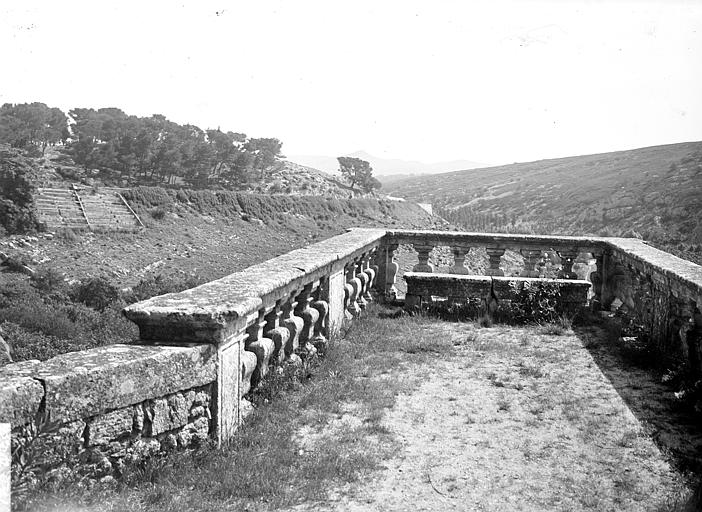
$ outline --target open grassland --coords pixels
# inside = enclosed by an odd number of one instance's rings
[[[676,406],[658,376],[632,364],[628,354],[597,325],[571,330],[562,325],[481,328],[472,323],[450,323],[424,317],[409,317],[375,307],[339,339],[333,340],[325,358],[294,378],[274,377],[252,400],[258,405],[232,444],[220,451],[208,448],[172,454],[129,471],[120,483],[70,485],[37,492],[25,510],[360,510],[633,510],[669,511],[696,510],[690,489],[699,471],[699,431],[688,412]]]
[[[411,178],[388,183],[384,191],[416,201],[431,203],[449,220],[471,231],[528,232],[543,234],[595,234],[615,236],[639,236],[657,243],[667,250],[697,262],[702,262],[702,142],[690,142],[610,153],[545,160]]]

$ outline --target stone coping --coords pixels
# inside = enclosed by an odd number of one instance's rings
[[[210,345],[178,346],[156,346],[113,344],[81,351],[65,353],[43,362],[27,361],[6,365],[0,372],[0,422],[10,422],[15,426],[29,422],[43,402],[52,419],[67,422],[138,403],[182,390],[208,384],[216,380],[216,349]]]
[[[483,245],[501,248],[540,248],[544,249],[559,248],[580,248],[585,251],[590,250],[602,250],[608,238],[599,237],[575,236],[517,234],[487,233],[425,230],[388,230],[387,234],[388,240],[398,243],[417,242],[425,242],[450,245]]]
[[[353,229],[346,233],[288,253],[186,291],[159,296],[129,306],[123,310],[125,316],[139,325],[143,339],[180,338],[191,341],[221,343],[233,335],[231,331],[240,329],[248,316],[256,313],[265,306],[264,298],[268,297],[273,301],[298,287],[302,287],[311,279],[318,278],[331,272],[332,267],[378,244],[387,231],[378,229]],[[162,335],[155,331],[154,326],[163,327]]]

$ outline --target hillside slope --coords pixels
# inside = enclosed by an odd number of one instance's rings
[[[692,260],[702,244],[702,142],[690,142],[609,153],[555,159],[454,172],[426,177],[409,178],[385,185],[388,193],[416,201],[428,202],[441,209],[446,218],[461,224],[466,228],[562,234],[640,235],[671,250],[683,250]]]

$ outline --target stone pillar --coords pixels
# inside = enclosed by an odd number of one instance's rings
[[[542,252],[540,249],[521,249],[520,252],[524,258],[524,268],[520,275],[522,277],[539,277],[539,273],[536,269],[536,266],[541,258]]]
[[[266,316],[266,328],[263,335],[273,341],[275,348],[272,356],[272,360],[280,363],[284,361],[285,357],[285,346],[290,338],[290,334],[289,330],[281,325],[283,313],[283,306],[280,299]]]
[[[505,252],[505,248],[491,247],[487,247],[486,250],[489,260],[489,267],[486,271],[486,275],[491,276],[504,276],[504,272],[500,268],[501,259]]]
[[[289,356],[294,353],[299,349],[299,337],[304,325],[304,320],[300,317],[295,315],[295,311],[297,306],[297,302],[295,298],[298,294],[297,290],[291,293],[289,300],[286,304],[284,309],[285,313],[284,314],[285,318],[283,322],[284,327],[289,330],[290,336],[285,347],[285,355]]]
[[[450,271],[453,274],[458,274],[465,275],[470,274],[470,270],[464,266],[466,255],[468,254],[470,247],[457,245],[453,247],[454,264]]]
[[[433,249],[433,245],[426,243],[424,244],[415,244],[414,247],[418,254],[419,263],[413,267],[413,272],[425,272],[430,273],[434,272],[434,267],[429,261],[429,255]]]
[[[344,270],[341,269],[331,273],[328,279],[322,284],[321,291],[321,298],[327,302],[329,308],[328,312],[327,329],[326,335],[331,338],[335,336],[339,333],[345,319],[346,306],[345,305],[345,290],[346,280]]]
[[[573,265],[579,253],[578,249],[572,248],[570,249],[565,249],[556,251],[558,255],[561,259],[561,263],[562,267],[559,273],[558,272],[558,277],[562,279],[577,279],[577,274],[573,270]]]
[[[242,394],[241,387],[241,375],[243,348],[247,334],[243,333],[233,337],[217,347],[217,373],[216,390],[213,411],[216,436],[218,447],[233,437],[241,421],[240,410],[240,403]]]

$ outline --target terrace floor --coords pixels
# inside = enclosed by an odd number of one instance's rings
[[[124,486],[103,485],[82,490],[70,489],[35,496],[31,510],[147,511],[196,510],[301,511],[322,510],[367,511],[665,511],[700,510],[684,507],[692,496],[691,485],[700,476],[702,437],[699,424],[674,401],[673,389],[661,383],[661,375],[632,364],[632,356],[597,325],[567,329],[557,325],[525,327],[481,327],[474,323],[452,323],[424,317],[398,316],[375,306],[369,314],[353,323],[350,331],[331,346],[327,356],[304,384],[294,383],[262,401],[229,448],[177,453],[128,479]]]
[[[484,510],[488,511],[541,510],[683,510],[690,493],[680,468],[696,469],[702,437],[687,415],[674,409],[673,391],[661,383],[660,376],[630,364],[599,326],[562,331],[554,327],[504,327],[480,328],[474,325],[443,322],[415,325],[417,338],[450,340],[455,349],[447,358],[446,352],[423,359],[421,364],[403,364],[402,372],[412,372],[422,382],[410,392],[400,394],[380,422],[399,443],[394,455],[384,462],[384,468],[363,479],[362,483],[336,488],[325,501],[299,505],[290,510]],[[351,408],[326,428],[341,431],[365,420]]]

